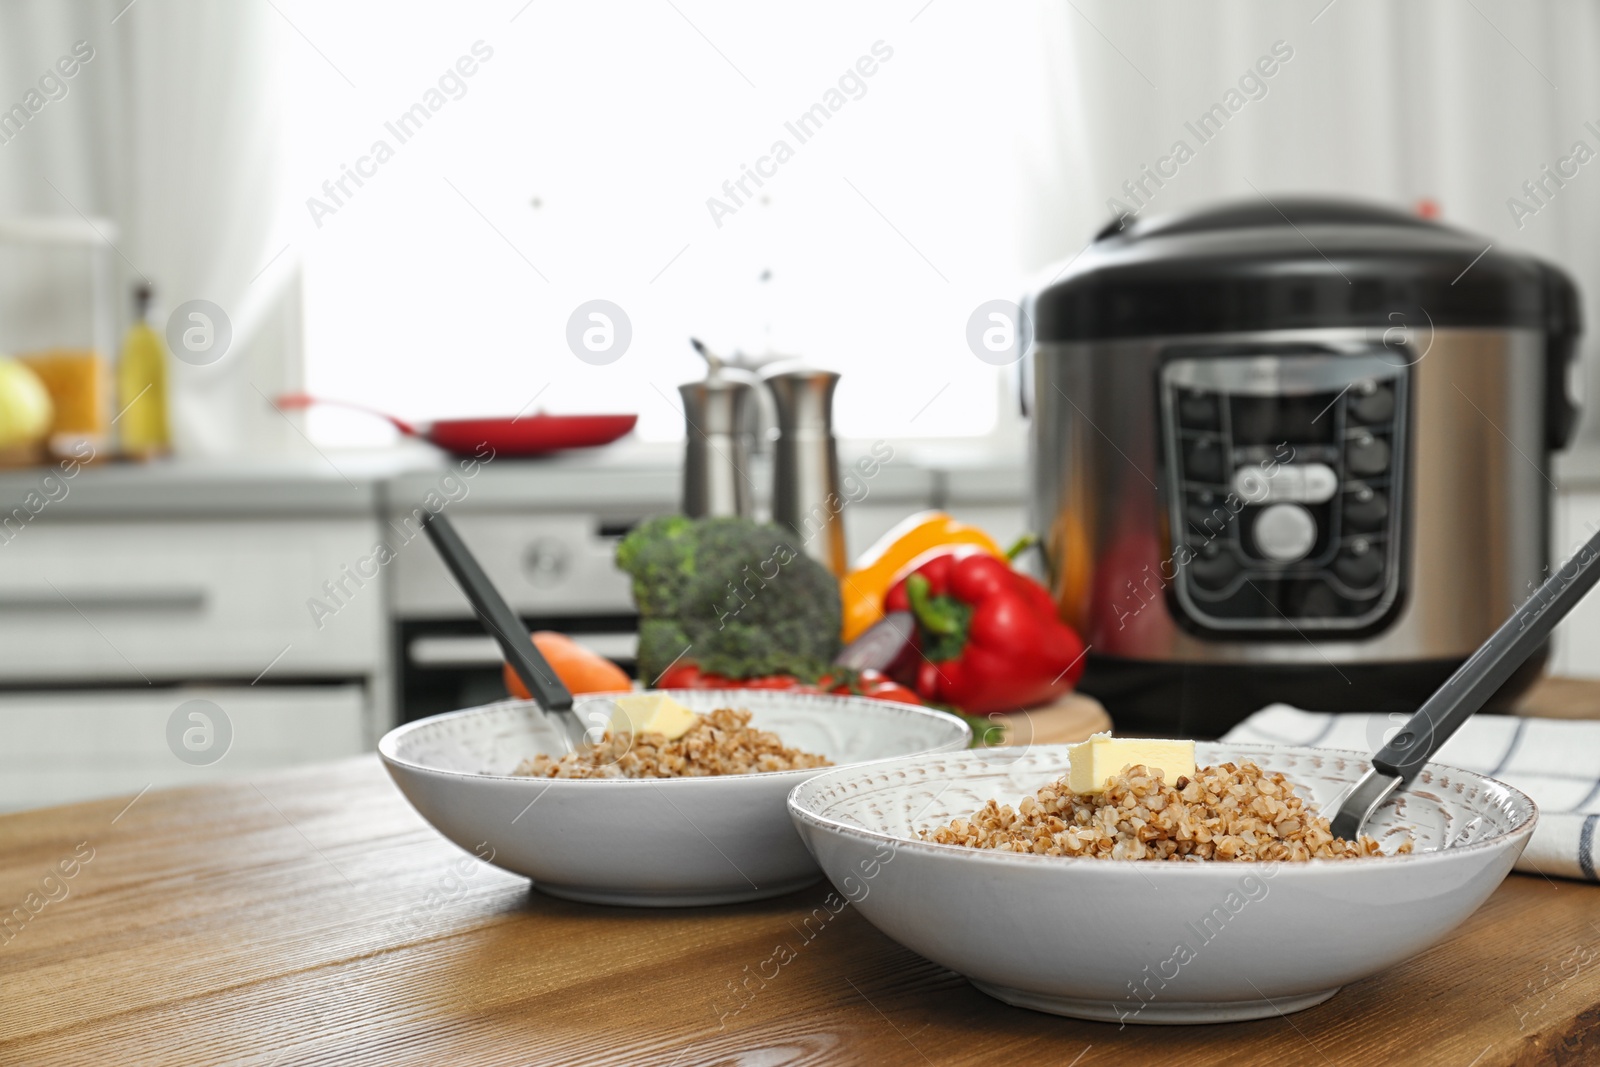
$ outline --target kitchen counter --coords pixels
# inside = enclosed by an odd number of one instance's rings
[[[344,516],[376,513],[381,485],[408,466],[406,453],[343,456],[337,467],[325,459],[171,459],[143,463],[116,461],[77,466],[61,463],[0,471],[0,520],[25,506],[39,521],[254,516]]]
[[[414,441],[383,449],[315,452],[275,459],[175,459],[0,470],[0,644],[0,736],[0,811],[197,781],[186,764],[172,760],[163,723],[191,689],[240,719],[231,757],[211,769],[218,778],[252,776],[270,767],[338,758],[364,750],[406,714],[470,704],[497,695],[498,653],[473,651],[464,660],[412,659],[411,650],[477,633],[469,607],[420,532],[414,509],[445,506],[502,592],[530,623],[625,640],[634,608],[627,577],[613,566],[617,538],[644,517],[678,510],[682,444],[625,440],[608,447],[537,458],[485,457],[464,461]],[[976,447],[878,449],[869,476],[854,465],[873,442],[840,442],[846,541],[860,552],[912,512],[946,505],[1006,543],[1021,534],[1025,524],[1017,452],[991,453]],[[758,456],[748,469],[760,503],[771,492],[771,465]],[[321,730],[302,729],[309,706],[327,717]]]
[[[0,932],[7,1008],[0,1016],[0,1062],[36,1065],[104,1062],[152,1064],[630,1064],[965,1064],[996,1063],[1248,1065],[1390,1063],[1473,1065],[1600,1062],[1600,989],[1587,972],[1600,948],[1596,887],[1514,874],[1449,940],[1386,972],[1348,986],[1325,1004],[1281,1019],[1206,1027],[1113,1027],[1009,1008],[882,936],[847,905],[832,915],[825,883],[759,904],[682,910],[607,908],[553,900],[448,844],[405,803],[373,756],[239,782],[133,795],[0,818],[0,901],[7,914],[31,892],[54,898]],[[770,962],[781,944],[794,955],[781,968]],[[44,881],[64,861],[73,876]]]
[[[589,508],[672,510],[678,505],[682,444],[627,441],[609,447],[534,458],[497,457],[481,463],[465,478],[460,460],[423,445],[408,443],[389,449],[312,452],[293,458],[170,459],[145,463],[109,462],[84,465],[71,474],[60,464],[0,471],[0,517],[37,495],[31,509],[41,520],[87,519],[373,514],[407,509],[453,474],[467,484],[467,495],[451,505],[466,510]],[[849,498],[926,502],[1022,503],[1025,491],[1020,452],[928,446],[900,447],[871,479],[842,487]],[[756,456],[749,471],[759,501],[769,497],[772,477],[768,457]],[[840,442],[841,465],[845,471],[872,446],[869,442]]]
[[[49,500],[40,518],[91,518],[374,513],[386,504],[392,509],[424,495],[460,462],[431,447],[410,442],[386,449],[317,452],[308,448],[298,457],[172,459],[147,463],[109,462],[85,466],[69,479],[61,479],[59,465],[0,470],[0,516],[21,505],[32,491]],[[612,503],[676,507],[682,443],[652,443],[628,440],[611,446],[531,459],[496,458],[472,479],[472,508],[602,506]],[[932,501],[934,506],[999,504],[1020,507],[1029,493],[1022,446],[1000,447],[977,443],[923,442],[897,445],[895,455],[866,486],[867,497]],[[1554,457],[1554,475],[1562,490],[1578,492],[1600,487],[1600,446],[1584,443]],[[771,475],[767,458],[756,456],[749,472],[762,500],[769,494]],[[841,441],[844,466],[869,451],[870,441]],[[44,481],[53,474],[66,486],[65,495]]]

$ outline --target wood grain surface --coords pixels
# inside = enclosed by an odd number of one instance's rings
[[[993,715],[991,719],[1005,726],[1003,745],[1055,744],[1080,742],[1095,733],[1112,729],[1112,721],[1102,705],[1092,697],[1077,693],[1070,693],[1051,704],[1028,711]]]
[[[446,843],[410,809],[372,756],[230,785],[175,789],[0,818],[0,908],[24,907],[0,935],[0,1064],[243,1064],[265,1067],[322,1064],[739,1064],[743,1065],[1056,1063],[1077,1065],[1438,1064],[1457,1067],[1600,1061],[1600,888],[1515,875],[1447,942],[1384,974],[1349,986],[1324,1005],[1285,1018],[1210,1027],[1127,1027],[1069,1020],[1004,1006],[882,936],[847,906],[824,925],[800,923],[829,896],[823,884],[765,903],[689,910],[618,909],[556,901]],[[794,955],[782,968],[768,963],[781,945]]]
[[[1584,678],[1546,676],[1537,680],[1515,703],[1514,714],[1521,716],[1572,719],[1600,719],[1600,680]]]

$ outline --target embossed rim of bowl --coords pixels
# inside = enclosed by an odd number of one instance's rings
[[[1152,870],[1221,869],[1237,866],[1252,867],[1257,864],[1235,861],[1113,861],[1074,856],[1051,856],[923,841],[828,817],[804,806],[812,794],[857,771],[883,772],[891,762],[911,764],[940,754],[926,753],[885,761],[828,768],[794,787],[786,801],[792,818],[823,830],[952,858],[963,857],[969,862],[1091,865],[1097,869],[1136,868],[1144,873]],[[1280,862],[1290,869],[1333,869],[1364,868],[1374,864],[1416,864],[1431,860],[1443,860],[1474,850],[1503,847],[1508,840],[1531,831],[1540,817],[1536,803],[1520,790],[1488,775],[1444,764],[1428,762],[1413,782],[1421,782],[1439,772],[1457,775],[1504,793],[1511,805],[1523,809],[1522,816],[1512,827],[1464,845],[1407,854],[1362,857],[1358,862],[1338,859],[1317,859]],[[1203,742],[1246,753],[1282,753],[1335,756],[1367,763],[1372,756],[1356,750],[1285,745]],[[1031,752],[1042,748],[1065,750],[1067,745],[1032,746]],[[966,776],[961,773],[945,776],[955,781]],[[973,755],[981,759],[984,750],[973,750]]]
[[[935,721],[960,730],[947,741],[908,753],[818,767],[726,775],[643,778],[552,778],[458,770],[434,766],[401,756],[398,748],[410,735],[494,711],[526,709],[537,715],[545,714],[533,700],[510,700],[434,715],[392,728],[380,740],[376,750],[385,762],[430,774],[477,780],[579,784],[584,788],[660,785],[694,782],[772,780],[788,775],[800,783],[817,774],[965,750],[973,737],[969,725],[954,715],[928,707],[854,696],[754,689],[698,689],[692,690],[654,689],[579,694],[574,697],[575,705],[587,701],[596,701],[649,692],[688,694],[708,699],[725,695],[732,703],[740,699],[777,700],[798,705],[831,705],[839,714],[854,711]]]

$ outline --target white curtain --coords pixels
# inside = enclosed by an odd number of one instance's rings
[[[1366,197],[1405,207],[1432,200],[1442,221],[1482,234],[1487,245],[1544,256],[1573,273],[1585,297],[1587,373],[1595,379],[1600,282],[1600,8],[1591,3],[1434,0],[1397,4],[1379,0],[1308,0],[1290,4],[1154,2],[1075,0],[1045,8],[1036,58],[1049,68],[1058,116],[1046,132],[1031,196],[1044,223],[1033,231],[1039,261],[1068,258],[1114,216],[1109,199],[1138,206],[1123,189],[1184,139],[1195,154],[1147,198],[1144,210],[1154,215],[1224,199],[1308,192]],[[1522,188],[1570,155],[1579,140],[1597,155],[1576,173],[1537,207]],[[1204,144],[1187,128],[1231,90],[1241,90],[1225,123]],[[1512,197],[1538,208],[1531,217],[1507,208]],[[1584,435],[1599,438],[1600,419],[1585,418]],[[1261,78],[1255,63],[1268,56],[1272,76]],[[1239,80],[1255,70],[1261,87]]]
[[[62,86],[46,80],[43,105],[0,149],[0,216],[106,217],[117,224],[114,307],[119,336],[132,311],[129,293],[142,277],[155,287],[154,323],[162,329],[168,310],[190,299],[206,299],[222,307],[232,324],[232,347],[217,363],[201,367],[173,361],[169,372],[175,438],[180,453],[215,455],[276,450],[297,434],[263,399],[299,383],[298,289],[293,255],[272,263],[281,208],[281,148],[275,49],[284,28],[269,4],[160,0],[88,0],[76,3],[14,0],[0,9],[0,107],[9,108],[51,75],[61,57],[91,55]],[[0,333],[40,341],[61,330],[68,338],[82,309],[55,294],[80,290],[81,267],[67,258],[9,249],[0,291],[9,321],[0,322]]]
[[[405,388],[436,391],[440,352],[483,366],[456,378],[501,383],[510,370],[533,374],[526,350],[487,363],[501,345],[418,342],[401,318],[447,296],[420,252],[417,210],[437,199],[463,213],[439,239],[461,243],[460,274],[529,283],[507,313],[554,337],[577,297],[516,274],[502,239],[562,262],[562,282],[686,306],[706,306],[655,337],[641,310],[639,365],[610,368],[634,384],[654,374],[669,386],[696,371],[681,335],[731,322],[740,243],[717,230],[707,236],[701,200],[777,122],[814,96],[880,36],[897,50],[884,76],[828,142],[772,186],[780,209],[822,223],[790,229],[785,239],[850,283],[817,287],[799,323],[843,348],[852,333],[835,324],[839,306],[893,326],[939,318],[956,341],[915,355],[875,338],[850,377],[874,397],[893,394],[909,370],[937,384],[972,372],[959,332],[978,289],[1072,255],[1113,216],[1107,204],[1183,139],[1195,151],[1142,209],[1160,213],[1227,198],[1307,192],[1435,202],[1442,218],[1498,246],[1539,253],[1572,271],[1585,294],[1590,323],[1600,290],[1600,159],[1517,220],[1507,203],[1582,143],[1600,154],[1600,12],[1593,4],[1418,0],[1301,0],[1295,3],[1073,0],[986,11],[949,0],[830,10],[826,18],[726,7],[632,8],[602,43],[573,9],[497,3],[450,15],[443,9],[139,0],[12,0],[0,8],[0,107],[8,107],[80,39],[96,56],[0,152],[0,212],[114,218],[122,227],[117,265],[128,282],[145,273],[158,289],[158,313],[195,296],[220,304],[234,322],[234,351],[213,367],[174,366],[174,408],[180,447],[189,452],[234,453],[302,444],[261,397],[300,385],[299,261],[309,248],[336,265],[321,302],[323,380],[408,411]],[[498,50],[469,99],[329,233],[306,234],[307,174],[334,174],[352,146],[478,35]],[[29,316],[59,312],[50,271],[0,270],[0,336]],[[387,242],[386,260],[412,288],[378,286],[368,308],[351,289],[344,244]],[[560,149],[585,130],[630,130],[667,93],[675,103],[646,124],[659,136],[644,152],[627,137]],[[349,112],[349,127],[328,125],[326,147],[306,128],[286,130],[284,102]],[[595,55],[667,55],[679,76],[646,77],[628,64],[595,83]],[[1244,101],[1203,145],[1186,127],[1217,103]],[[972,387],[946,389],[923,421],[942,426],[971,401]],[[763,74],[756,93],[701,38]],[[467,174],[485,188],[461,189],[492,231],[440,179]],[[528,196],[565,194],[565,213],[528,211]],[[810,35],[785,33],[784,18],[801,18]]]

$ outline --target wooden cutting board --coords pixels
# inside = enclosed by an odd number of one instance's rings
[[[1094,698],[1078,693],[1070,693],[1052,704],[1025,712],[993,716],[994,720],[1006,726],[1006,737],[1002,743],[1008,745],[1078,743],[1094,733],[1112,729],[1112,721],[1103,706]]]

